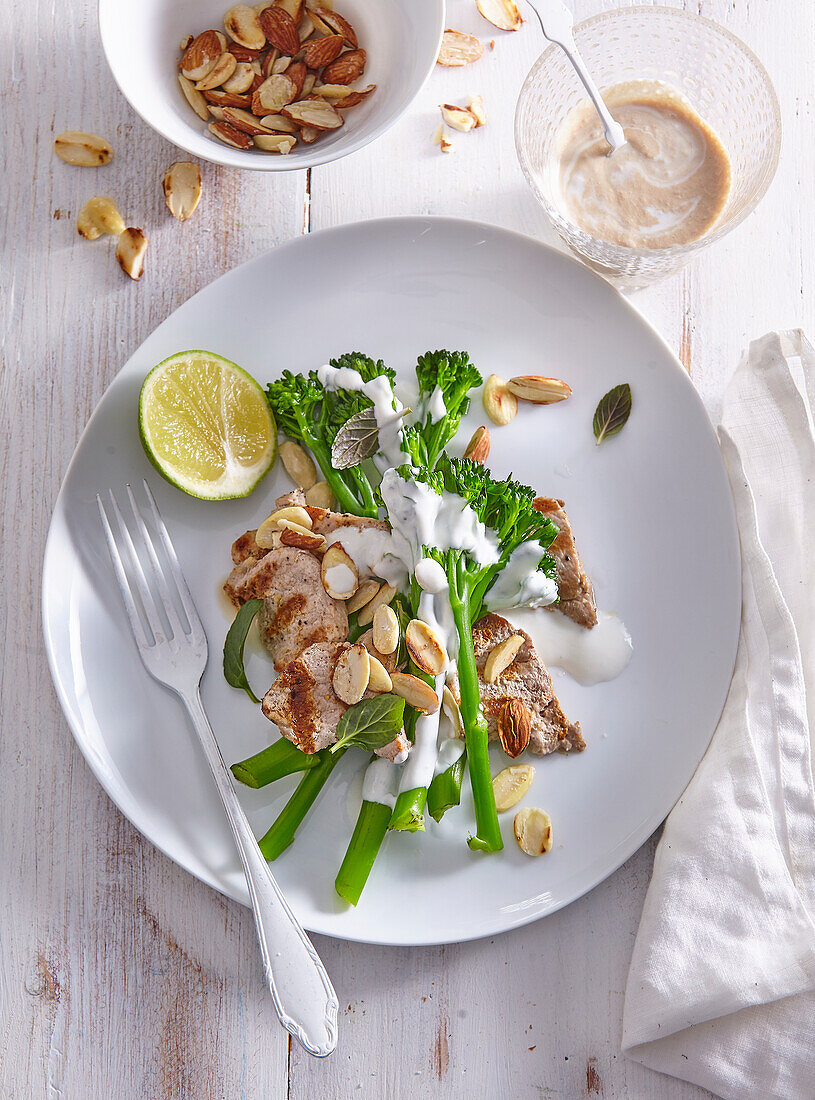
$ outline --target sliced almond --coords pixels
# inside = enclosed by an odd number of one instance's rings
[[[326,539],[321,535],[302,527],[291,521],[285,520],[280,523],[280,538],[281,544],[313,552],[321,552],[325,546]]]
[[[295,485],[306,491],[316,484],[318,479],[315,464],[306,451],[298,444],[292,441],[285,441],[279,445],[279,455],[284,467]]]
[[[293,135],[287,134],[273,133],[271,134],[257,134],[253,139],[255,146],[263,151],[278,153],[282,155],[288,155],[297,143],[297,139]]]
[[[287,55],[279,55],[278,51],[274,51],[278,55],[271,64],[268,75],[278,75],[286,72],[292,62],[291,56]]]
[[[318,98],[313,98],[290,104],[282,108],[281,113],[292,120],[310,128],[321,131],[336,129],[343,125],[343,118],[328,101]]]
[[[448,28],[444,33],[441,48],[437,60],[437,64],[447,67],[459,67],[477,61],[483,55],[483,46],[478,38]]]
[[[212,133],[224,143],[238,149],[246,150],[252,148],[252,139],[246,134],[232,126],[225,121],[216,121],[209,124],[208,129]]]
[[[447,664],[447,655],[443,642],[429,624],[419,619],[412,619],[406,628],[405,639],[407,650],[415,665],[424,672],[434,676],[439,675]],[[376,618],[374,624],[374,638],[376,643]],[[398,623],[397,625],[397,645],[398,643]]]
[[[347,553],[340,542],[335,542],[330,545],[323,556],[321,564],[321,578],[325,591],[333,598],[339,600],[346,600],[351,598],[357,590],[359,582],[358,574],[355,562]]]
[[[283,54],[292,56],[299,51],[300,43],[297,23],[283,7],[275,5],[267,8],[258,16],[262,29],[269,43]]]
[[[487,427],[483,425],[477,428],[470,440],[464,452],[463,458],[475,462],[484,463],[489,456],[491,443],[489,431]]]
[[[251,107],[252,99],[248,94],[244,95],[240,95],[226,92],[222,89],[216,89],[202,93],[207,103],[224,108],[230,106],[243,109],[247,109]]]
[[[256,74],[251,62],[237,62],[233,74],[226,80],[221,85],[224,91],[240,94],[247,92],[251,87]]]
[[[452,151],[453,145],[447,132],[442,130],[439,146],[442,153],[448,153]]]
[[[224,108],[219,107],[212,104],[207,104],[208,113],[215,119],[222,122],[224,118]]]
[[[273,533],[280,530],[282,521],[294,522],[304,529],[310,531],[312,527],[312,520],[306,509],[295,505],[278,509],[259,525],[255,535],[255,540],[258,546],[265,549],[272,545],[271,540]]]
[[[525,764],[523,765],[515,765],[505,768],[494,777],[493,784],[497,812],[504,812],[516,805],[526,793],[531,785],[534,775],[534,766]]]
[[[290,134],[297,135],[298,129],[292,121],[279,114],[271,114],[260,117],[260,122],[266,131],[271,131],[283,134]]]
[[[179,44],[179,50],[183,53],[187,50],[194,40],[195,35],[189,34],[184,36],[181,40]]]
[[[466,132],[474,128],[477,124],[475,117],[468,109],[451,104],[440,104],[441,113],[445,123],[455,130],[462,132]]]
[[[370,656],[365,646],[360,643],[356,643],[342,652],[336,663],[332,677],[332,685],[335,693],[343,702],[352,705],[360,701],[367,688],[370,676]]]
[[[294,61],[286,70],[285,75],[295,84],[295,100],[301,98],[308,70],[302,61]]]
[[[377,650],[386,655],[395,652],[399,643],[399,626],[398,619],[393,609],[385,603],[381,603],[375,608],[372,620],[373,642]],[[361,617],[357,620],[363,625]]]
[[[341,100],[350,96],[354,93],[354,89],[346,85],[323,83],[314,89],[314,95],[331,100]]]
[[[463,721],[461,715],[459,706],[449,686],[445,685],[443,690],[442,701],[442,708],[444,713],[450,720],[454,728],[456,737],[461,738],[463,731]]]
[[[425,714],[435,713],[439,708],[439,699],[434,689],[422,679],[407,673],[391,672],[392,692],[402,698],[411,706]]]
[[[163,177],[162,186],[166,204],[173,217],[182,222],[188,220],[197,207],[200,200],[202,191],[200,170],[195,163],[188,161],[174,162],[168,169]]]
[[[77,219],[77,228],[79,235],[88,240],[94,240],[106,234],[118,236],[125,230],[125,223],[113,199],[108,196],[97,196],[87,201]]]
[[[522,634],[514,634],[495,645],[490,651],[485,662],[483,677],[486,683],[495,683],[511,665],[525,640]]]
[[[344,48],[344,38],[340,35],[328,35],[314,40],[306,46],[303,56],[303,60],[308,67],[314,69],[320,69],[332,62],[337,58]]]
[[[440,123],[437,128],[435,132],[432,140],[434,145],[441,145],[442,139],[444,135],[444,129],[443,124]]]
[[[469,110],[476,119],[476,125],[480,127],[487,124],[487,118],[481,95],[470,96],[468,106]]]
[[[285,106],[291,102],[294,97],[296,88],[293,81],[283,74],[273,74],[267,78],[253,94],[252,103],[253,113],[261,116],[271,113],[280,113]]]
[[[346,602],[346,609],[349,614],[355,613],[365,607],[376,595],[379,591],[381,587],[380,583],[372,578],[367,578],[360,583],[355,594]]]
[[[253,136],[258,135],[269,134],[270,130],[264,125],[262,120],[252,113],[239,108],[227,107],[223,109],[223,119],[238,130]]]
[[[514,697],[505,700],[497,714],[497,730],[500,743],[507,755],[514,758],[520,755],[528,746],[531,733],[531,714],[528,708],[521,699]]]
[[[531,403],[544,405],[559,402],[569,397],[572,391],[568,384],[558,379],[539,376],[516,376],[507,383],[508,389],[518,398]]]
[[[224,52],[203,79],[198,81],[195,86],[198,91],[211,90],[218,87],[231,77],[237,66],[237,62],[234,56],[228,52]]]
[[[301,46],[307,42],[315,32],[315,25],[310,15],[306,12],[303,16],[298,28],[298,35],[300,40]]]
[[[185,98],[190,106],[199,118],[208,122],[208,108],[207,101],[203,95],[195,88],[194,84],[181,73],[178,73],[178,81]]]
[[[383,666],[390,676],[396,670],[398,653],[388,654],[383,654],[373,645],[372,629],[368,628],[357,640],[367,648],[370,656],[375,657]]]
[[[316,74],[312,72],[308,72],[304,80],[303,87],[300,94],[305,98],[310,96],[316,83]]]
[[[304,9],[304,0],[274,0],[274,6],[287,12],[295,23],[299,23]]]
[[[317,15],[328,28],[335,34],[341,35],[350,49],[356,49],[358,45],[358,40],[354,29],[340,13],[332,10],[326,4],[317,9]]]
[[[376,84],[371,84],[363,89],[350,89],[350,94],[338,101],[335,106],[339,109],[349,109],[365,101],[376,89]]]
[[[387,693],[392,691],[392,682],[391,677],[384,665],[379,660],[379,659],[369,652],[370,670],[368,686],[368,690],[378,693]]]
[[[514,821],[514,833],[516,841],[523,852],[530,856],[538,856],[551,850],[552,844],[552,828],[550,816],[539,808],[527,807],[516,813]]]
[[[360,78],[365,70],[367,57],[365,49],[355,49],[342,54],[323,70],[322,76],[325,83],[342,84],[348,85]]]
[[[139,280],[143,273],[144,258],[148,244],[147,238],[141,229],[134,227],[129,227],[122,232],[117,241],[116,258],[121,268],[129,277],[135,281]]]
[[[66,131],[56,136],[54,143],[54,150],[57,156],[66,163],[77,166],[97,167],[109,163],[113,156],[113,150],[109,143],[104,139],[95,134],[76,131]]]
[[[478,9],[482,16],[497,28],[507,31],[519,30],[523,23],[519,9],[513,0],[476,0]]]
[[[492,421],[496,424],[502,426],[507,424],[516,416],[518,409],[518,403],[517,398],[509,389],[506,383],[498,376],[494,374],[489,376],[485,384],[482,399],[483,407]]]
[[[388,584],[384,584],[380,589],[376,595],[365,605],[359,613],[357,622],[361,626],[368,626],[373,622],[374,616],[378,608],[385,605],[389,605],[397,593],[397,588]]]
[[[198,81],[206,76],[223,52],[226,46],[226,40],[220,32],[210,29],[196,36],[186,49],[180,64],[181,73],[192,82]]]
[[[264,52],[263,48],[257,49],[253,49],[247,48],[235,42],[228,45],[229,50],[236,58],[238,62],[253,62],[257,60],[262,56]]]
[[[311,144],[318,138],[323,131],[307,126],[301,127],[299,136],[301,141],[306,144]]]
[[[245,4],[238,4],[228,10],[224,17],[224,25],[229,36],[240,45],[249,49],[258,50],[263,48],[267,40],[258,15],[253,8]]]

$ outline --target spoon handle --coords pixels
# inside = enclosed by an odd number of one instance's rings
[[[613,152],[627,143],[622,126],[613,119],[596,84],[588,71],[575,43],[573,33],[573,14],[562,0],[536,0],[536,4],[530,1],[530,5],[538,17],[544,36],[551,42],[561,47],[569,59],[599,115],[603,126],[605,137]]]

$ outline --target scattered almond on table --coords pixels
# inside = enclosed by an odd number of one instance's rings
[[[298,143],[309,144],[344,125],[344,112],[364,102],[377,88],[372,83],[364,87],[352,86],[363,77],[368,59],[351,24],[328,1],[305,5],[302,0],[277,0],[252,6],[238,3],[223,16],[226,34],[212,29],[182,39],[179,82],[188,103],[216,139],[234,148],[287,155]]]
[[[524,24],[519,9],[513,0],[476,0],[477,7],[482,16],[493,25],[499,29],[507,31],[516,31]]]
[[[437,64],[446,67],[461,67],[479,60],[483,53],[483,45],[477,37],[451,29],[444,30],[441,48],[437,60]]]
[[[201,175],[197,165],[189,161],[180,161],[172,164],[167,170],[161,183],[167,207],[173,217],[182,222],[188,220],[197,207],[202,194]]]

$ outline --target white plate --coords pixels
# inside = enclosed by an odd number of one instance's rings
[[[555,684],[568,715],[581,721],[588,747],[582,755],[536,759],[536,780],[525,804],[544,806],[554,821],[555,848],[536,861],[522,854],[512,838],[512,813],[502,815],[505,849],[499,856],[469,852],[465,840],[472,813],[467,801],[424,835],[389,835],[358,908],[348,909],[334,897],[333,881],[357,812],[362,753],[348,753],[274,872],[307,928],[337,937],[392,944],[451,942],[496,933],[546,915],[582,895],[618,867],[651,833],[676,802],[706,748],[726,697],[735,655],[740,613],[740,566],[733,506],[715,434],[689,378],[661,339],[614,289],[571,259],[527,238],[493,227],[452,219],[403,218],[349,226],[298,239],[234,270],[181,306],[135,353],[106,393],[80,442],[58,498],[45,554],[43,589],[45,635],[52,672],[65,714],[81,749],[112,799],[142,832],[183,867],[230,896],[246,902],[243,878],[215,791],[177,700],[145,674],[126,625],[93,502],[97,491],[149,478],[174,540],[211,641],[202,694],[225,757],[231,763],[270,742],[273,729],[244,696],[224,683],[219,656],[230,613],[219,593],[234,536],[262,519],[289,482],[279,467],[248,500],[212,504],[188,498],[158,478],[139,446],[136,411],[140,384],[152,365],[181,348],[207,348],[237,361],[264,383],[285,367],[304,371],[346,350],[358,349],[409,372],[418,354],[439,347],[466,349],[484,374],[548,373],[568,380],[574,395],[560,406],[523,408],[508,428],[493,430],[492,468],[566,500],[601,606],[621,613],[634,638],[634,657],[615,682],[585,689],[559,674]],[[634,412],[621,435],[596,448],[590,428],[595,404],[612,385],[628,380],[634,393]],[[243,802],[258,834],[266,830],[297,781],[294,776],[262,791],[241,790]],[[268,663],[255,654],[249,672],[257,690],[268,686]],[[478,401],[461,436],[485,417]]]

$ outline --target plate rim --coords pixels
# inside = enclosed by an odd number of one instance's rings
[[[622,855],[612,857],[613,865],[590,877],[588,884],[556,901],[507,920],[495,919],[486,927],[455,939],[424,937],[411,940],[378,938],[303,923],[309,933],[373,946],[418,947],[470,942],[511,931],[556,913],[591,892],[630,859],[667,818],[693,778],[716,732],[730,690],[740,634],[742,602],[742,566],[738,525],[725,461],[720,449],[717,432],[702,399],[688,372],[660,332],[619,290],[572,255],[520,231],[473,219],[444,215],[393,215],[322,228],[290,239],[232,267],[174,308],[135,348],[102,393],[78,439],[62,477],[54,503],[43,552],[40,589],[42,630],[50,676],[64,717],[80,752],[107,796],[138,832],[177,866],[230,899],[248,906],[248,897],[225,887],[205,868],[193,869],[188,861],[171,852],[167,845],[142,828],[112,794],[113,779],[93,751],[79,716],[75,715],[66,689],[59,675],[48,607],[49,574],[58,519],[64,504],[65,487],[86,437],[109,394],[142,348],[182,307],[238,271],[263,262],[270,254],[305,246],[313,238],[339,237],[375,227],[405,226],[411,222],[425,231],[434,225],[481,231],[515,239],[569,263],[616,294],[619,304],[654,336],[688,387],[714,441],[728,490],[728,524],[736,551],[736,569],[733,576],[738,612],[731,641],[732,657],[730,675],[713,727],[691,775],[682,783],[665,814],[654,819],[651,814],[617,846]]]

